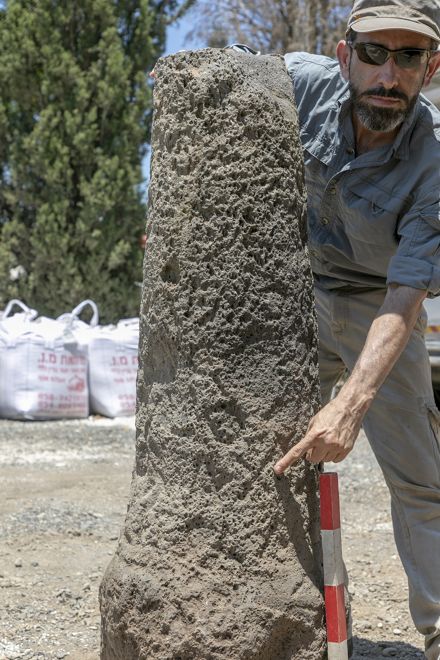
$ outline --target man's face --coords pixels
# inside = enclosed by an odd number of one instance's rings
[[[387,132],[395,130],[409,115],[416,102],[423,85],[429,81],[432,62],[424,62],[414,69],[401,68],[391,57],[382,65],[368,64],[360,60],[355,50],[346,45],[345,59],[342,63],[340,56],[341,70],[349,85],[354,112],[362,124],[371,131]],[[355,43],[371,43],[393,50],[409,48],[430,49],[431,43],[429,38],[404,30],[388,30],[368,33],[357,33]]]

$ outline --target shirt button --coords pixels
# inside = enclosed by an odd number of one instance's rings
[[[346,149],[347,154],[352,155],[356,154],[355,153],[355,149],[350,147]]]
[[[327,217],[323,217],[321,220],[322,225],[328,225],[329,223],[329,219]]]
[[[331,195],[335,195],[337,191],[336,186],[333,186],[329,188],[329,192]]]

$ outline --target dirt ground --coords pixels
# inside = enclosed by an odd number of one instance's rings
[[[101,418],[90,418],[86,421],[25,423],[0,420],[0,484],[2,496],[0,500],[0,659],[42,659],[97,660],[99,656],[99,615],[97,592],[102,575],[114,551],[125,512],[134,453],[134,419],[112,421]],[[353,595],[355,659],[395,657],[401,660],[422,658],[422,639],[414,630],[407,611],[407,586],[392,538],[388,497],[379,469],[361,433],[353,453],[339,466],[344,555],[351,579],[350,589]]]

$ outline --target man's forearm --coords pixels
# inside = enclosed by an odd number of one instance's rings
[[[282,474],[287,467],[305,455],[311,462],[332,461],[338,462],[344,459],[351,450],[358,434],[365,414],[381,386],[405,347],[420,311],[420,306],[427,293],[409,287],[399,286],[391,286],[388,290],[385,300],[370,328],[364,347],[349,378],[341,389],[337,397],[332,400],[313,417],[304,438],[287,452],[283,458],[278,461],[274,469],[277,474]]]
[[[426,295],[425,291],[419,290],[404,286],[390,286],[383,304],[371,326],[363,349],[349,378],[341,389],[338,398],[352,408],[353,412],[357,411],[363,416],[389,373],[405,347],[420,312],[421,305]]]

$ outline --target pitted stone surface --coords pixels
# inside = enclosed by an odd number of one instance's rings
[[[277,480],[272,467],[291,443],[300,440],[318,403],[317,349],[312,286],[305,235],[305,195],[301,152],[291,82],[280,57],[244,55],[231,50],[205,50],[162,58],[156,66],[153,154],[141,320],[140,367],[138,382],[137,452],[127,517],[116,554],[101,585],[102,660],[162,659],[203,660],[318,660],[324,657],[325,640],[321,586],[317,480],[314,468],[304,462]]]

